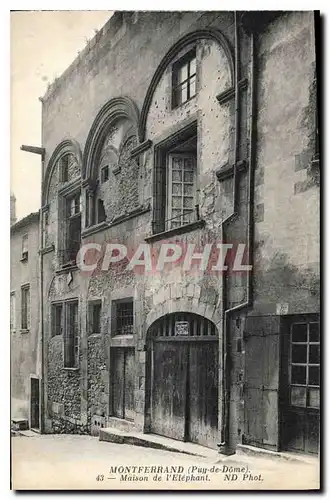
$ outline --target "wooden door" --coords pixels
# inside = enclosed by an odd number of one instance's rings
[[[30,424],[31,428],[38,429],[39,429],[39,379],[35,378],[31,378],[31,420]]]
[[[128,420],[134,420],[135,415],[134,402],[135,371],[135,350],[132,348],[128,349],[125,349],[124,372],[124,418]]]
[[[206,342],[191,342],[189,346],[189,395],[187,402],[189,411],[188,416],[188,440],[209,447],[214,447],[218,439],[218,355],[217,342],[213,341]]]
[[[190,441],[214,448],[218,441],[218,340],[215,326],[205,318],[193,314],[183,313],[176,313],[162,318],[155,323],[151,357],[151,432],[179,440]]]
[[[187,363],[187,345],[179,342],[161,341],[159,340],[154,342],[152,365],[152,378],[151,425],[151,431],[157,434],[180,440],[185,440],[186,410]]]
[[[134,406],[134,392],[135,370],[135,364],[134,357],[135,353],[134,348],[119,348],[112,348],[112,360],[111,364],[112,382],[112,411],[113,415],[119,418],[130,420],[133,420],[135,415]]]

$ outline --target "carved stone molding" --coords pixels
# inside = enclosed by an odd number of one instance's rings
[[[48,163],[46,170],[45,175],[42,186],[42,205],[46,205],[48,202],[48,194],[50,182],[52,176],[55,168],[59,159],[66,154],[72,154],[76,159],[81,169],[82,163],[82,155],[80,147],[77,141],[73,139],[66,139],[59,144],[55,149]]]
[[[137,127],[139,120],[139,114],[138,109],[134,102],[129,97],[118,97],[110,100],[101,108],[94,121],[87,138],[84,150],[83,161],[83,178],[93,178],[93,170],[97,162],[96,160],[100,157],[104,142],[110,127],[120,119],[128,119]]]

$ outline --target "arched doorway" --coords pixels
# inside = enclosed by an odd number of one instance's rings
[[[150,431],[157,434],[184,441],[189,441],[215,449],[218,441],[218,336],[216,327],[211,321],[199,315],[183,312],[164,315],[152,324],[148,330],[149,374],[149,391]]]

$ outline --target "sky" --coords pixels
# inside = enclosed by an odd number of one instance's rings
[[[11,191],[16,195],[16,215],[18,219],[40,209],[41,189],[41,156],[19,150],[22,144],[41,146],[41,103],[38,98],[45,94],[48,84],[61,75],[85,46],[86,40],[92,38],[97,30],[103,26],[112,14],[113,11],[29,11],[11,12],[11,146],[10,150],[11,156]]]

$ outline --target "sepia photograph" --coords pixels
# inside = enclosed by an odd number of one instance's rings
[[[320,325],[320,77],[322,17],[319,10],[11,10],[10,15],[10,194],[10,316],[10,488],[15,491],[101,490],[210,491],[320,491],[320,419],[321,396]]]

